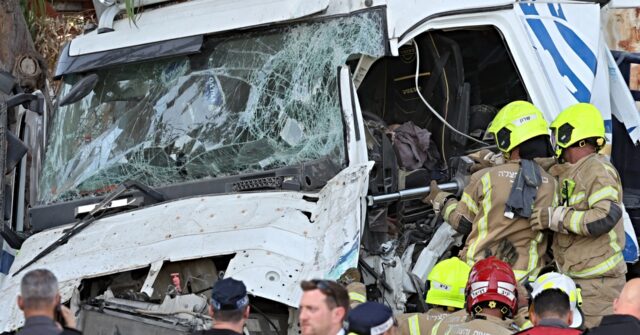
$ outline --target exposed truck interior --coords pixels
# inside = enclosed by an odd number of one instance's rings
[[[413,43],[401,46],[398,57],[388,56],[375,60],[358,89],[358,96],[367,126],[369,157],[376,162],[371,174],[369,192],[373,195],[426,186],[432,179],[442,183],[466,173],[459,157],[492,143],[485,133],[490,122],[501,107],[514,100],[528,100],[528,95],[508,49],[499,31],[492,25],[445,31],[430,31],[418,36]],[[410,245],[416,243],[413,261],[433,235],[440,223],[436,220],[430,205],[424,204],[419,199],[381,204],[369,209],[363,247],[375,255],[388,240],[395,240],[397,252],[402,252]],[[424,98],[453,127],[477,140],[469,139],[455,133],[436,118],[416,92],[416,67],[419,59],[418,85]],[[413,156],[413,150],[422,150],[422,157]]]
[[[358,97],[365,120],[369,159],[375,162],[369,181],[369,195],[375,195],[428,185],[431,180],[442,182],[469,175],[459,157],[491,144],[492,140],[485,136],[485,130],[498,109],[512,100],[529,98],[501,34],[495,27],[486,26],[444,31],[430,31],[418,36],[413,43],[402,46],[399,57],[385,56],[374,59],[360,83],[356,84]],[[132,332],[163,334],[172,331],[188,333],[210,322],[206,313],[206,295],[212,281],[222,277],[233,255],[195,260],[163,263],[159,268],[148,267],[96,278],[84,279],[70,304],[80,310],[80,324],[92,324],[90,334],[106,331],[116,322]],[[428,243],[440,224],[429,205],[415,199],[377,204],[369,208],[363,238],[364,253],[371,255],[387,253],[390,242],[393,246],[393,253],[400,256],[412,245],[412,266],[420,252]],[[290,310],[286,305],[259,298],[252,302],[256,311],[249,326],[252,333],[276,334],[286,329],[296,329],[296,325],[289,325]],[[360,270],[363,276],[382,279],[368,283],[368,293],[372,298],[384,296],[386,273],[378,273],[365,263]],[[418,87],[425,100],[453,127],[475,139],[466,138],[455,133],[436,118],[416,92],[415,73],[419,61]],[[421,287],[407,304],[406,311],[420,311],[422,307],[417,297],[425,287]],[[360,57],[351,56],[346,60],[354,75],[359,71]],[[158,191],[171,195],[179,189],[160,187]],[[35,210],[32,214],[35,218],[47,212]],[[243,87],[226,84],[222,87],[234,87],[243,93]],[[104,117],[110,115],[107,110],[99,109]],[[313,184],[303,185],[302,189],[313,189]],[[441,256],[447,258],[455,249]]]
[[[208,312],[208,299],[204,298],[211,295],[211,283],[223,276],[233,255],[225,255],[216,257],[165,263],[158,268],[147,267],[117,274],[83,280],[72,301],[73,308],[80,308],[79,326],[93,334],[110,333],[115,323],[119,330],[122,334],[189,334],[199,329],[206,328],[211,322]],[[247,324],[249,331],[256,334],[279,334],[275,330],[288,329],[288,307],[259,297],[254,297],[251,301],[252,314]]]

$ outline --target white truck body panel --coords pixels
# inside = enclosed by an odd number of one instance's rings
[[[483,11],[492,8],[509,5],[516,2],[513,0],[489,0],[485,1],[465,0],[452,1],[444,0],[433,0],[429,1],[413,0],[388,0],[388,31],[390,40],[400,40],[407,33],[413,30],[419,23],[428,21],[429,18],[435,18],[441,15],[446,14],[453,15],[460,12],[465,12],[470,13]]]
[[[564,108],[579,102],[589,102],[597,106],[603,114],[608,138],[611,141],[611,96],[610,81],[620,82],[622,87],[626,87],[621,75],[609,68],[609,51],[603,39],[599,16],[600,12],[598,4],[572,3],[563,2],[557,4],[547,3],[523,2],[515,5],[513,9],[445,16],[426,21],[404,34],[401,40],[391,44],[392,49],[407,43],[416,36],[430,30],[491,25],[495,26],[503,35],[533,103],[541,109],[548,121],[552,121]],[[626,99],[617,99],[616,112],[620,120],[624,122],[634,143],[640,141],[640,134],[637,130],[640,123],[640,115],[635,108],[627,88],[618,94],[626,95]]]
[[[197,0],[190,1],[145,12],[137,17],[135,24],[126,19],[115,21],[113,26],[114,31],[101,34],[96,30],[72,41],[69,50],[71,56],[127,47],[190,36],[270,24],[305,17],[326,10],[329,4],[329,0],[308,1],[294,0],[250,0],[246,1],[226,0]]]
[[[360,202],[366,196],[368,175],[372,163],[359,163],[347,168],[329,182],[319,193],[275,192],[221,195],[189,198],[112,216],[96,221],[81,233],[31,267],[52,269],[60,282],[62,300],[67,301],[83,279],[144,267],[157,262],[186,260],[219,255],[236,254],[227,269],[226,275],[244,281],[251,293],[291,306],[297,306],[301,292],[298,284],[301,280],[311,278],[338,278],[346,269],[357,266],[362,212],[353,208],[360,208]],[[23,316],[15,301],[19,292],[21,275],[13,276],[11,272],[5,279],[0,289],[0,308],[1,332],[14,329],[23,323]],[[69,225],[37,234],[26,241],[12,268],[13,272],[59,237]],[[318,198],[316,203],[303,197]],[[303,212],[311,213],[309,220]]]
[[[300,293],[299,280],[315,277],[336,278],[346,269],[357,265],[361,232],[365,214],[368,173],[372,166],[367,157],[362,115],[348,69],[340,69],[340,93],[346,131],[349,166],[332,179],[319,193],[287,192],[270,192],[206,196],[183,199],[108,217],[95,222],[81,233],[30,268],[46,267],[53,270],[61,283],[63,300],[67,300],[82,279],[144,267],[163,261],[176,261],[236,253],[225,275],[243,280],[253,294],[291,306],[297,306]],[[502,34],[533,103],[539,107],[550,122],[563,108],[578,102],[592,102],[603,112],[610,140],[612,113],[624,122],[633,141],[640,141],[640,116],[602,37],[598,5],[573,2],[516,2],[511,0],[473,1],[413,1],[373,1],[373,6],[386,5],[388,39],[391,53],[396,55],[399,46],[410,42],[413,37],[430,30],[494,25]],[[344,14],[367,7],[360,1],[298,1],[288,0],[256,1],[200,1],[187,2],[146,12],[139,16],[136,26],[125,20],[115,21],[114,32],[99,34],[92,32],[71,42],[70,55],[79,55],[183,37],[258,26],[299,19],[314,14],[318,16]],[[15,304],[20,277],[8,275],[0,287],[0,324],[0,331],[9,331],[23,324],[22,314]],[[65,228],[59,228],[34,235],[25,242],[12,267],[15,271],[58,237]],[[320,199],[316,203],[304,200],[303,196]],[[633,1],[615,1],[620,7]],[[312,213],[310,221],[301,211]]]

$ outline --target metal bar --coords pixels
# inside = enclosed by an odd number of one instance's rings
[[[612,50],[611,52],[615,59],[618,64],[618,65],[624,62],[629,63],[640,63],[640,53],[629,52],[623,51],[616,51]]]
[[[403,190],[395,193],[385,194],[372,196],[368,196],[367,199],[368,206],[386,202],[390,202],[400,200],[405,200],[418,199],[423,197],[430,193],[431,189],[428,185],[427,187],[415,188]],[[443,191],[458,191],[461,185],[455,181],[454,182],[450,182],[437,185]]]

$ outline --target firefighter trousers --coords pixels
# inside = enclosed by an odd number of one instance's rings
[[[613,314],[613,302],[619,295],[626,282],[624,274],[618,277],[600,277],[588,279],[583,279],[573,278],[576,284],[581,288],[582,302],[581,308],[584,314],[585,319],[584,323],[586,327],[591,328],[599,325],[604,315],[609,315]]]

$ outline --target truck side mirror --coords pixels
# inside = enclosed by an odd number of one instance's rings
[[[64,106],[78,101],[90,93],[95,87],[97,83],[98,79],[98,74],[89,74],[75,83],[68,93],[59,101],[59,106]]]

